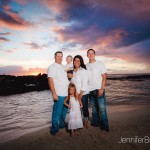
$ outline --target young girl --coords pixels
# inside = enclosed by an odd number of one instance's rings
[[[70,109],[69,117],[68,128],[70,131],[71,129],[71,135],[73,135],[75,133],[76,129],[83,128],[83,124],[81,115],[81,111],[80,108],[84,107],[82,106],[82,102],[80,101],[78,101],[76,94],[76,89],[75,85],[71,83],[68,88],[68,97],[65,99],[64,104],[65,105]],[[69,104],[67,104],[67,101],[69,101]]]

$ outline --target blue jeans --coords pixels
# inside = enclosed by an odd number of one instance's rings
[[[83,106],[82,110],[83,110],[84,121],[88,121],[89,116],[88,103],[89,94],[85,94],[87,95],[83,95],[82,98],[82,102]]]
[[[54,135],[58,132],[59,128],[64,128],[66,127],[66,123],[65,121],[66,115],[68,108],[63,105],[64,103],[65,97],[59,96],[58,97],[58,101],[54,101],[52,116],[52,127],[50,128],[50,132],[53,136]]]
[[[102,96],[98,97],[97,94],[98,94],[98,90],[95,90],[90,92],[90,97],[92,108],[92,120],[91,124],[92,126],[96,126],[96,127],[100,125],[102,129],[110,130],[109,129],[108,120],[107,116],[106,107],[106,102],[105,91],[104,91]]]

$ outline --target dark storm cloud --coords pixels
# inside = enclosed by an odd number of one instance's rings
[[[6,36],[12,34],[9,32],[1,32],[0,35],[0,42],[6,42],[11,41],[7,38],[3,36]]]
[[[22,44],[29,46],[30,49],[33,50],[43,50],[41,49],[46,48],[50,46],[48,44],[50,43],[45,43],[41,44],[31,41],[33,42],[25,42]]]
[[[0,42],[8,42],[10,40],[4,37],[0,37]]]
[[[12,34],[9,32],[2,32],[1,31],[0,36],[4,36]]]
[[[119,1],[109,0],[102,0],[72,1],[64,0],[62,1],[56,1],[60,4],[54,4],[49,2],[49,7],[57,13],[57,19],[58,23],[67,23],[67,26],[64,28],[54,28],[54,32],[55,32],[59,41],[64,42],[71,42],[76,43],[82,45],[82,49],[94,48],[97,52],[98,55],[109,57],[113,57],[123,59],[127,61],[132,62],[148,64],[150,63],[150,16],[150,0],[131,0],[133,1],[128,0],[124,1],[118,0]]]
[[[114,42],[109,46],[106,48],[113,48],[111,47],[119,48],[125,46],[131,45],[148,39],[150,38],[150,20],[148,16],[150,15],[150,2],[147,0],[143,1],[141,0],[125,1],[99,0],[77,1],[69,1],[63,0],[65,1],[57,1],[60,3],[61,7],[55,8],[55,10],[61,10],[61,12],[57,17],[57,21],[60,22],[74,22],[74,23],[67,27],[58,31],[57,34],[60,34],[61,37],[64,37],[64,41],[66,40],[77,39],[77,33],[80,40],[82,36],[82,40],[77,41],[82,44],[88,43],[93,41],[93,45],[95,44],[95,40],[99,38],[100,37],[108,36],[109,35],[111,31],[119,29],[125,30],[124,31],[129,34],[124,35],[123,33],[122,38],[123,39],[119,41],[114,43]],[[93,28],[93,32],[87,32],[92,28]],[[52,2],[51,4],[50,3],[51,7],[53,6]]]

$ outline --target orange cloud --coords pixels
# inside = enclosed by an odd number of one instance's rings
[[[29,68],[28,70],[21,73],[23,76],[23,74],[30,75],[36,75],[40,73],[43,73],[41,74],[46,73],[46,69],[44,68]]]
[[[9,7],[5,5],[4,4],[2,12],[0,14],[0,23],[1,27],[6,27],[10,29],[16,29],[18,30],[27,28],[33,25],[33,24],[28,21],[27,21],[20,16],[19,15],[19,14],[14,12],[10,10],[10,7]]]
[[[11,7],[6,5],[4,5],[2,6],[4,10],[10,10]]]
[[[78,43],[82,45],[84,45],[88,47],[92,47],[96,49],[104,49],[111,48],[115,45],[119,44],[123,39],[123,38],[127,36],[128,34],[125,30],[121,29],[115,29],[107,33],[102,32],[104,31],[99,31],[96,27],[92,26],[93,27],[90,27],[81,31],[80,32],[80,33],[74,31],[68,28],[56,27],[51,28],[56,34],[59,41],[62,42],[62,43],[67,41],[68,42]]]
[[[66,11],[65,10],[68,6],[68,5],[67,1],[61,0],[56,0],[52,1],[46,0],[42,2],[47,6],[48,6],[48,8],[52,9],[53,12],[57,13],[61,13],[62,11]]]
[[[112,45],[116,45],[118,44],[122,41],[124,37],[128,35],[128,34],[125,30],[121,29],[116,29],[109,32],[109,33],[104,36],[99,37],[96,39],[96,43],[94,43],[94,47],[92,48],[97,49],[106,49],[112,47],[114,46]]]
[[[13,75],[19,76],[20,75],[36,75],[40,73],[46,73],[47,70],[44,68],[37,68],[39,67],[35,68],[29,68],[25,70],[22,66],[3,66],[1,67],[0,68],[0,74]]]

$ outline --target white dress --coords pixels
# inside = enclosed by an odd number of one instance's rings
[[[74,98],[76,97],[70,97],[70,105],[71,107],[69,115],[68,127],[69,131],[71,129],[76,129],[83,128],[83,123],[81,115],[80,104],[79,106],[79,101]]]

